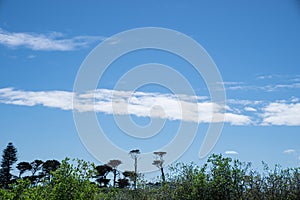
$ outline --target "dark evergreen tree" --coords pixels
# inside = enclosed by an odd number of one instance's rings
[[[11,142],[7,144],[7,146],[3,151],[2,159],[1,163],[0,176],[0,183],[2,187],[7,188],[10,183],[13,176],[11,173],[11,170],[13,165],[17,160],[17,149],[15,148]]]

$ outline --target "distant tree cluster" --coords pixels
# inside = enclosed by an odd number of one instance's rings
[[[300,168],[293,168],[283,169],[277,165],[272,170],[264,162],[264,169],[261,173],[252,169],[250,163],[244,163],[214,154],[209,157],[206,163],[202,166],[198,166],[194,164],[188,164],[178,163],[169,167],[166,174],[164,170],[164,156],[166,156],[166,152],[154,152],[154,160],[152,164],[156,166],[161,172],[161,179],[154,182],[150,182],[144,179],[142,175],[138,172],[138,158],[140,155],[140,150],[133,150],[128,153],[134,159],[134,171],[126,171],[122,172],[117,169],[123,162],[119,160],[113,159],[102,165],[97,165],[81,160],[71,160],[67,158],[60,162],[53,160],[49,160],[44,162],[40,160],[35,160],[31,162],[20,162],[16,164],[17,160],[17,150],[10,142],[3,152],[1,164],[0,179],[1,177],[0,199],[11,200],[17,199],[24,200],[78,200],[110,200],[121,199],[174,200],[180,199],[189,200],[196,200],[200,199],[207,200],[243,200],[241,199],[267,200],[271,199],[300,200]],[[15,163],[18,170],[18,175],[10,174]],[[108,178],[108,174],[111,174],[112,180]]]
[[[140,174],[138,172],[138,159],[140,154],[140,150],[136,149],[129,151],[129,154],[134,161],[134,171],[130,171],[126,170],[127,171],[122,172],[118,170],[118,166],[122,164],[122,161],[118,160],[110,160],[107,164],[96,166],[95,170],[95,174],[96,182],[101,188],[105,187],[109,187],[108,186],[111,181],[111,180],[107,178],[107,177],[109,173],[113,173],[113,187],[124,188],[133,187],[133,189],[137,189],[137,182]],[[165,181],[165,177],[164,173],[163,168],[164,161],[163,156],[166,155],[166,152],[154,152],[155,158],[154,162],[153,160],[153,165],[157,166],[161,171],[162,175],[162,179],[163,183]],[[119,177],[117,180],[117,176]]]
[[[16,164],[16,169],[19,171],[18,176],[11,174],[12,167],[17,161],[17,150],[12,143],[9,143],[3,152],[0,173],[0,186],[5,189],[10,189],[9,185],[15,183],[21,179],[30,181],[31,186],[36,186],[45,182],[46,181],[50,181],[53,176],[51,172],[55,172],[59,168],[61,164],[58,160],[50,160],[44,161],[37,159],[31,162],[20,162]],[[137,182],[139,175],[137,166],[138,158],[140,154],[140,150],[134,149],[129,152],[129,156],[134,160],[134,171],[127,171],[122,172],[118,170],[118,166],[122,164],[122,160],[114,159],[110,160],[108,163],[101,165],[95,166],[93,170],[93,176],[90,178],[93,178],[95,183],[101,188],[109,187],[112,181],[112,187],[117,188],[129,188],[131,187],[135,189],[137,188]],[[162,173],[163,180],[165,180],[163,172],[163,157],[167,152],[153,152],[157,159],[152,163],[160,169],[161,169]],[[113,176],[113,180],[106,178],[111,172]]]
[[[45,161],[39,160],[38,159],[31,162],[19,162],[16,166],[16,170],[17,168],[19,172],[18,176],[14,175],[11,173],[12,169],[12,167],[17,161],[17,150],[10,141],[7,146],[3,151],[3,152],[0,171],[0,186],[4,188],[4,189],[8,189],[10,184],[15,183],[16,183],[18,179],[28,179],[31,183],[32,185],[36,185],[44,179],[48,179],[48,181],[51,177],[51,171],[54,171],[59,168],[60,164],[60,162],[56,160],[49,160]],[[27,176],[23,176],[26,172]]]

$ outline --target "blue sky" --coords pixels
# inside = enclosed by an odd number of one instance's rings
[[[48,159],[62,159],[67,156],[81,158],[99,163],[86,149],[80,140],[73,120],[72,107],[72,94],[75,78],[81,64],[92,49],[105,39],[120,32],[135,28],[150,27],[160,27],[172,29],[184,33],[195,40],[204,47],[216,64],[222,76],[227,96],[227,103],[225,123],[221,136],[212,152],[219,153],[246,161],[252,161],[257,167],[262,159],[271,165],[278,163],[286,167],[300,166],[299,128],[300,124],[300,61],[299,57],[300,47],[300,2],[296,0],[284,1],[188,1],[132,1],[128,2],[116,1],[87,1],[83,2],[55,1],[4,1],[0,2],[0,148],[4,148],[11,140],[19,150],[19,160]],[[166,120],[166,126],[160,134],[148,140],[137,140],[125,135],[115,124],[113,114],[119,114],[123,111],[111,111],[106,102],[114,86],[123,74],[137,65],[153,62],[161,63],[171,66],[189,80],[197,95],[199,109],[210,109],[209,93],[202,78],[194,72],[189,64],[175,56],[162,51],[145,50],[128,54],[115,61],[108,70],[99,84],[97,114],[100,123],[110,139],[120,147],[126,150],[139,147],[144,153],[156,150],[162,145],[171,140],[181,121],[199,124],[199,128],[195,139],[190,147],[179,160],[185,162],[199,162],[198,153],[209,123],[206,117],[182,119],[172,112],[163,117],[158,114],[157,117]],[[154,85],[138,88],[139,93],[136,99],[131,116],[136,123],[143,125],[151,122],[146,110],[156,101],[164,108],[173,111],[177,109],[172,106],[173,97],[168,89]],[[123,97],[125,91],[117,91]],[[94,107],[88,106],[88,111]]]

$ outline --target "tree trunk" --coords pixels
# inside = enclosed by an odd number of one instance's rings
[[[116,181],[116,176],[117,174],[116,169],[113,169],[114,178],[113,181],[113,187],[115,187]]]
[[[161,168],[161,172],[162,178],[162,182],[165,183],[165,176],[164,171],[162,166]]]
[[[135,170],[134,183],[134,188],[136,191],[137,187],[137,157],[135,157]]]

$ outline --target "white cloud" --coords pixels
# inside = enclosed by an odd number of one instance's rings
[[[248,89],[248,87],[246,86],[230,86],[225,88],[228,90],[241,90]]]
[[[290,103],[280,102],[276,102],[274,103],[270,103],[262,109],[263,111],[262,115],[263,117],[262,125],[280,125],[299,126],[300,124],[300,103]]]
[[[246,91],[250,90],[261,91],[273,92],[278,91],[284,89],[299,89],[300,87],[300,83],[298,82],[296,83],[286,84],[282,84],[270,85],[272,84],[264,85],[229,85],[225,88],[228,90],[241,90]]]
[[[257,109],[256,109],[252,107],[245,107],[244,110],[250,112],[257,112]]]
[[[274,86],[274,89],[295,89],[300,88],[300,83],[293,83],[291,84],[278,84]]]
[[[158,93],[123,91],[117,91],[105,89],[98,89],[94,92],[89,92],[76,94],[76,100],[73,107],[73,92],[63,91],[28,91],[16,90],[12,88],[2,88],[0,91],[0,103],[28,106],[32,106],[41,105],[47,107],[58,108],[64,110],[76,110],[80,112],[92,111],[109,114],[124,115],[130,114],[142,117],[146,117],[159,118],[171,120],[179,120],[198,123],[210,123],[225,122],[234,125],[259,125],[268,126],[273,125],[296,126],[300,126],[300,104],[295,96],[288,100],[284,100],[267,103],[260,101],[237,100],[231,99],[228,105],[222,107],[218,104],[210,102],[208,97],[166,94]]]
[[[229,99],[228,98],[227,103],[232,104],[242,105],[244,106],[251,105],[255,105],[263,103],[263,101],[255,100],[249,100],[233,99]]]
[[[296,151],[293,149],[286,149],[288,150],[284,150],[283,153],[286,154],[294,154]]]
[[[238,152],[230,150],[226,151],[225,150],[225,154],[230,155],[238,155]]]
[[[113,91],[100,89],[102,90],[97,90],[95,106],[91,104],[81,103],[82,102],[86,102],[87,99],[90,99],[92,94],[87,94],[79,95],[78,102],[76,105],[76,109],[80,111],[89,111],[94,109],[99,112],[103,112],[111,114],[117,114],[121,115],[126,114],[132,114],[138,116],[148,117],[165,118],[171,120],[180,120],[201,123],[210,123],[213,119],[213,122],[220,122],[224,121],[236,125],[250,124],[251,120],[247,116],[230,113],[221,112],[225,109],[216,104],[207,101],[199,102],[197,101],[207,99],[207,97],[188,97],[185,95],[178,95],[154,93],[136,92],[132,93],[131,91]]]
[[[238,85],[245,84],[243,82],[239,82],[229,81],[225,81],[223,82],[219,82],[219,84],[228,85]]]
[[[219,82],[217,83],[224,86],[226,90],[245,90],[250,89],[247,87],[251,87],[247,85],[246,86],[244,82],[238,82],[230,81],[227,81],[223,82]]]
[[[263,80],[264,79],[269,79],[273,78],[273,75],[260,75],[262,76],[258,76],[257,79]]]
[[[220,122],[224,121],[233,125],[246,125],[251,123],[251,119],[245,115],[226,112],[224,107],[206,100],[208,97],[200,97],[181,95],[154,93],[123,91],[116,91],[104,89],[98,89],[95,93],[89,92],[81,94],[76,94],[76,100],[72,106],[72,101],[73,93],[65,91],[37,91],[39,92],[15,90],[12,88],[4,88],[0,90],[0,103],[28,106],[42,105],[48,107],[59,108],[65,110],[69,110],[74,109],[80,112],[92,111],[110,114],[124,115],[131,114],[138,116],[160,118],[172,120],[181,120],[190,122],[201,123]]]
[[[75,50],[79,48],[85,47],[94,42],[102,40],[106,38],[99,36],[78,36],[71,38],[64,38],[62,34],[57,32],[53,32],[47,35],[43,34],[30,33],[22,32],[17,33],[11,32],[6,31],[0,28],[0,44],[10,47],[25,47],[34,50],[41,50],[66,51]]]
[[[274,84],[276,85],[272,84],[268,85],[260,86],[253,87],[254,89],[261,90],[269,92],[273,92],[285,89],[298,89],[300,88],[300,84],[298,81],[297,83],[283,84]]]
[[[227,90],[235,90],[250,91],[248,90],[261,91],[274,92],[286,89],[299,89],[300,87],[300,80],[299,75],[262,75],[255,78],[259,80],[264,80],[264,83],[269,82],[268,84],[260,85],[254,85],[248,84],[244,82],[225,82],[221,83],[226,87]],[[276,79],[277,84],[270,84],[270,79]],[[276,81],[271,81],[273,83]]]
[[[72,92],[60,91],[41,91],[37,92],[29,91],[14,90],[13,88],[2,88],[4,89],[0,89],[0,101],[1,103],[18,105],[31,106],[42,105],[48,107],[59,108],[63,110],[71,110],[72,108]]]
[[[227,122],[233,125],[247,125],[252,124],[251,118],[248,116],[239,114],[229,113],[225,113],[225,122]]]
[[[293,97],[291,97],[291,102],[294,103],[299,102],[299,98]]]

